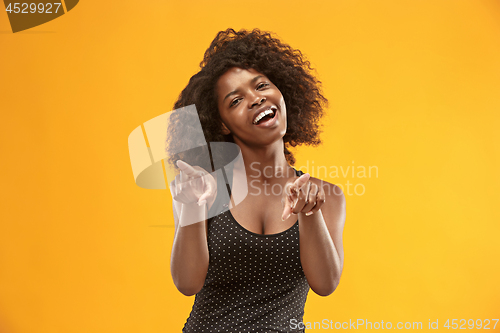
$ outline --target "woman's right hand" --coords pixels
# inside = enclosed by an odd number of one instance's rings
[[[209,202],[209,207],[215,199],[217,192],[217,188],[215,178],[203,168],[196,166],[192,166],[182,160],[178,160],[176,163],[180,170],[179,174],[175,179],[175,183],[173,195],[173,199],[184,204],[198,203],[199,207]]]
[[[188,296],[194,295],[202,289],[208,271],[209,259],[207,228],[208,222],[207,215],[211,200],[216,194],[216,184],[214,176],[200,167],[190,165],[180,160],[176,162],[180,170],[174,181],[169,184],[173,198],[173,208],[175,227],[175,233],[172,247],[170,267],[173,280],[179,291]]]

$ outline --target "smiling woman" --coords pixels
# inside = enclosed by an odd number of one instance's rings
[[[218,81],[216,87],[218,97],[218,107],[222,122],[223,134],[228,135],[232,134],[233,140],[241,149],[243,145],[248,145],[257,139],[260,145],[265,145],[266,141],[277,142],[286,134],[286,107],[284,99],[279,89],[265,76],[253,69],[244,69],[234,66],[221,76]],[[226,95],[226,91],[231,91]]]
[[[230,163],[223,177],[202,168],[199,153],[187,154],[184,148],[194,146],[187,138],[192,122],[182,113],[174,113],[168,129],[167,151],[170,155],[169,162],[180,170],[172,189],[174,210],[175,234],[171,257],[171,272],[175,286],[185,295],[196,295],[192,311],[182,332],[300,332],[290,323],[303,321],[305,303],[309,289],[324,297],[331,294],[339,283],[343,265],[342,233],[345,220],[345,198],[340,188],[292,168],[295,160],[289,148],[300,144],[319,145],[319,122],[327,102],[320,92],[320,82],[312,75],[309,62],[305,61],[300,51],[293,49],[268,33],[257,30],[237,32],[230,29],[219,32],[206,52],[199,72],[193,76],[175,104],[176,110],[195,103],[206,142],[222,141],[235,143],[241,152],[242,166]],[[247,195],[241,200],[236,200],[237,188],[252,182],[252,188],[258,190]],[[198,223],[186,223],[186,214],[208,217]],[[227,183],[233,191],[223,195]],[[263,190],[273,188],[272,192]]]

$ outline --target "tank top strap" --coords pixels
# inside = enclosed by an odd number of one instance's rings
[[[231,191],[232,187],[233,173],[233,169],[232,167],[230,168],[223,168],[221,169],[223,177],[223,183],[224,183],[230,198],[231,198],[232,193]]]
[[[304,174],[304,172],[300,170],[298,170],[294,168],[294,169],[296,173],[297,177],[299,177]]]

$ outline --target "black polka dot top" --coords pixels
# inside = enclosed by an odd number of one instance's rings
[[[303,321],[304,309],[309,287],[301,265],[299,251],[299,226],[298,221],[290,228],[278,234],[264,235],[254,233],[241,226],[226,207],[225,211],[208,220],[209,267],[204,285],[201,291],[196,294],[193,307],[183,329],[184,333],[227,332],[241,333],[246,332],[305,332],[297,328],[292,330],[290,324]],[[221,177],[217,177],[219,189],[226,185],[224,180],[220,181]],[[303,172],[295,171],[299,177]],[[228,178],[232,180],[232,175],[228,173]],[[214,208],[224,210],[219,207]]]

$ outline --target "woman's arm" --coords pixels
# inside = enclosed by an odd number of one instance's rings
[[[217,194],[217,186],[214,177],[205,170],[199,167],[194,167],[182,161],[177,161],[180,172],[175,181],[171,186],[171,191],[173,195],[173,210],[175,225],[175,232],[171,255],[171,273],[174,283],[179,291],[185,295],[190,296],[199,292],[203,287],[208,269],[209,257],[207,238],[207,219],[208,209],[213,203]]]
[[[174,201],[173,207],[175,226],[175,232],[171,255],[171,273],[174,283],[179,291],[186,296],[190,296],[196,294],[202,289],[206,276],[208,270],[209,256],[207,240],[207,224],[206,217],[207,211],[206,204],[201,206],[196,203],[190,204],[184,204]],[[185,213],[188,212],[200,216],[205,216],[202,222],[186,225],[192,217]],[[180,218],[178,217],[176,212],[180,212]]]
[[[328,183],[324,183],[323,188],[325,192],[325,201],[320,210],[311,215],[307,216],[303,212],[299,213],[300,256],[303,269],[309,284],[312,290],[319,295],[324,296],[330,295],[337,287],[339,283],[343,268],[344,256],[342,235],[346,214],[346,209],[345,198],[340,188],[334,185]]]
[[[312,290],[319,295],[328,296],[336,289],[339,283],[343,268],[344,256],[342,236],[346,215],[346,206],[344,194],[338,186],[314,178],[312,178],[303,185],[298,181],[302,190],[297,193],[294,208],[288,208],[299,216],[300,258],[304,273]],[[313,214],[305,214],[312,210]]]

